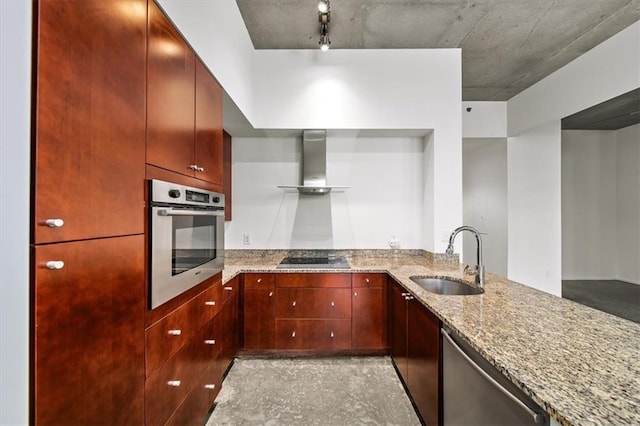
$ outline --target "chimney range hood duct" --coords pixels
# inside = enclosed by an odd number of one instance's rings
[[[326,130],[303,130],[302,153],[302,185],[284,185],[278,186],[278,188],[289,189],[296,189],[303,194],[321,195],[329,193],[333,189],[347,189],[350,187],[344,186],[327,186],[326,177]]]

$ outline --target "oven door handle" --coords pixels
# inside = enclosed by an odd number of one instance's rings
[[[195,210],[187,210],[165,209],[161,209],[156,212],[160,216],[224,216],[224,210],[209,211]]]

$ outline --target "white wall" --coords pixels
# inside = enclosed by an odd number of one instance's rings
[[[337,248],[389,248],[389,242],[394,235],[404,248],[422,248],[422,211],[424,178],[423,163],[424,139],[415,137],[379,137],[363,136],[357,131],[329,131],[327,141],[327,179],[329,185],[351,186],[349,190],[333,192],[325,196],[301,195],[296,191],[278,189],[277,185],[297,185],[300,181],[301,142],[299,137],[233,138],[233,193],[234,213],[233,221],[227,224],[226,243],[228,248]],[[243,245],[244,233],[252,234],[252,245]]]
[[[640,284],[640,124],[617,130],[616,135],[618,148],[617,153],[618,167],[617,180],[618,188],[617,192],[618,200],[617,217],[618,221],[617,244],[617,278],[624,281]]]
[[[617,187],[617,152],[616,131],[602,131],[563,130],[562,136],[562,279],[614,279],[616,274],[617,240],[617,208],[618,204]]]
[[[503,276],[507,275],[507,138],[470,138],[464,138],[463,143],[463,221],[465,225],[473,226],[480,231],[483,244],[483,261],[487,271]],[[475,265],[477,257],[475,237],[469,233],[464,232],[464,247],[462,261],[466,264]]]
[[[467,101],[462,103],[462,130],[463,138],[507,138],[507,102],[473,102]],[[470,107],[471,111],[467,111]]]
[[[31,56],[31,31],[32,1],[0,1],[0,73],[1,77],[0,138],[0,236],[0,349],[0,425],[28,424],[29,318],[29,222],[30,118]]]
[[[507,150],[508,202],[508,275],[510,279],[523,283],[558,296],[561,295],[561,197],[560,121],[541,126],[519,136],[508,138]]]
[[[632,90],[640,86],[640,22],[637,22],[594,48],[562,68],[511,99],[507,102],[508,140],[508,171],[509,185],[508,194],[509,238],[508,269],[510,278],[557,295],[561,295],[561,202],[560,193],[561,183],[560,164],[561,118]]]

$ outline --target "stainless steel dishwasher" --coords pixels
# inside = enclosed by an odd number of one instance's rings
[[[443,328],[441,331],[443,338],[443,422],[445,426],[484,426],[549,425],[549,418],[542,408],[511,382],[477,352],[455,334]]]

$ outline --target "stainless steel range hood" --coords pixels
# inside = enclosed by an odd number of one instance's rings
[[[281,185],[277,188],[290,189],[296,189],[303,194],[321,195],[329,193],[333,189],[347,189],[350,187],[344,186],[328,186],[326,179],[326,130],[303,130],[302,153],[302,185]]]

